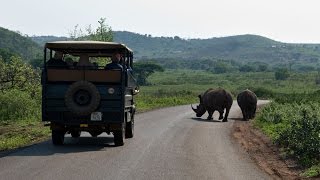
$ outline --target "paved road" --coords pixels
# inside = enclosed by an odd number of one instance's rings
[[[205,120],[206,114],[200,119],[195,118],[195,115],[189,106],[181,106],[162,109],[136,115],[135,138],[127,140],[125,145],[121,147],[114,147],[112,137],[105,134],[100,135],[98,138],[92,138],[87,134],[83,133],[79,139],[73,139],[70,137],[66,137],[66,144],[62,147],[55,147],[49,141],[34,145],[11,154],[5,157],[0,158],[0,179],[6,179],[10,180],[15,179],[53,179],[74,180],[85,179],[135,179],[140,180],[163,179],[167,180],[172,179],[222,179],[272,179],[256,167],[256,166],[241,149],[236,142],[232,139],[230,134],[233,122],[239,118],[240,112],[236,102],[234,102],[229,118],[229,122],[223,123],[218,121],[209,121]],[[214,118],[216,120],[218,114],[216,111]],[[263,100],[258,103],[265,103]]]

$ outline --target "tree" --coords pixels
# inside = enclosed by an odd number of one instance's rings
[[[37,88],[34,87],[39,87],[40,83],[40,70],[33,69],[30,65],[24,63],[20,57],[15,57],[13,56],[8,63],[4,62],[0,57],[0,91],[4,91],[12,89],[16,89],[25,91],[30,92],[32,96],[36,94]]]
[[[278,80],[283,80],[287,79],[290,75],[289,70],[286,68],[281,68],[277,70],[276,69],[275,75],[275,79]]]
[[[152,74],[157,71],[163,72],[165,70],[160,65],[150,62],[136,62],[134,66],[134,75],[136,76],[138,84],[141,85],[146,85],[148,84],[146,79]]]
[[[0,56],[5,62],[9,61],[12,56],[16,56],[18,55],[13,53],[13,52],[6,49],[4,49],[0,48]]]
[[[258,70],[259,72],[263,72],[268,70],[268,65],[266,64],[262,64],[258,65]]]
[[[239,71],[244,72],[254,72],[255,71],[255,67],[252,65],[247,64],[242,66],[239,68]]]
[[[113,34],[111,26],[107,25],[106,20],[106,18],[100,18],[99,22],[98,20],[99,26],[97,29],[93,30],[92,29],[91,25],[89,25],[86,29],[84,33],[80,27],[79,29],[79,25],[76,25],[73,31],[68,34],[70,34],[70,38],[74,40],[92,40],[97,41],[112,42],[113,40]]]
[[[221,60],[218,60],[218,61],[214,63],[214,73],[221,74],[221,73],[225,73],[229,71],[230,71],[231,67],[229,66],[231,65]]]

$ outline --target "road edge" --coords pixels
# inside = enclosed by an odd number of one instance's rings
[[[234,121],[231,134],[235,140],[241,147],[243,149],[247,152],[250,158],[255,162],[258,167],[269,175],[274,179],[306,179],[298,175],[302,173],[302,169],[291,159],[286,158],[282,157],[280,152],[280,148],[272,142],[270,138],[265,135],[261,130],[257,128],[253,125],[252,121]],[[263,108],[263,105],[258,107],[258,113],[261,108]]]

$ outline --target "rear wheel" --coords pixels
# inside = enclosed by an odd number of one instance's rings
[[[114,137],[114,142],[115,146],[122,146],[124,145],[125,137],[125,127],[126,126],[122,125],[122,130],[118,130],[114,132],[113,131]]]
[[[126,122],[125,137],[128,138],[133,138],[134,134],[134,114],[128,113],[127,114],[127,118],[130,118],[130,121],[128,122]]]
[[[61,131],[57,130],[52,130],[52,143],[55,145],[63,145],[64,141],[64,138],[65,132],[60,130]]]

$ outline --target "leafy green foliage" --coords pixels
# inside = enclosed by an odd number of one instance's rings
[[[37,89],[37,88],[34,87],[38,87],[40,82],[40,75],[39,70],[35,70],[29,65],[23,62],[21,58],[12,56],[8,63],[6,63],[2,60],[0,58],[0,91],[10,90],[12,89],[16,89],[29,92],[34,95],[36,93]]]
[[[320,174],[320,164],[316,165],[315,165],[306,170],[305,172],[301,174],[303,177],[316,177],[318,176],[319,178]]]
[[[275,79],[278,80],[283,80],[287,79],[290,75],[290,74],[287,68],[281,68],[277,70],[276,69],[275,75]]]
[[[320,118],[319,114],[315,114],[314,110],[320,106],[316,107],[312,107],[309,109],[304,109],[301,113],[301,117],[297,119],[292,119],[289,126],[285,130],[285,131],[281,133],[279,138],[277,141],[282,144],[287,148],[287,151],[290,151],[300,162],[302,164],[306,166],[311,166],[312,164],[319,163],[320,159]]]
[[[33,119],[38,120],[40,116],[40,110],[41,102],[39,97],[37,98],[31,98],[30,94],[27,92],[15,89],[11,89],[0,94],[0,122],[16,121]]]
[[[147,85],[147,83],[146,79],[152,74],[157,71],[159,71],[161,72],[165,70],[160,66],[157,64],[156,64],[149,62],[138,62],[134,64],[134,75],[136,76],[138,84],[141,85]]]
[[[106,24],[106,18],[100,18],[99,22],[98,20],[99,26],[96,30],[92,30],[91,25],[89,25],[86,29],[86,33],[84,33],[82,29],[78,29],[78,25],[75,26],[74,31],[70,33],[70,38],[74,40],[88,40],[99,41],[112,42],[113,40],[113,35],[112,28]]]
[[[28,37],[21,35],[20,33],[11,31],[0,27],[0,40],[1,38],[0,45],[0,55],[4,57],[2,57],[6,62],[13,55],[18,55],[27,61],[38,57],[41,57],[42,48]]]
[[[0,59],[1,59],[6,62],[9,61],[12,56],[17,56],[17,54],[12,53],[12,52],[5,49],[1,49],[0,47]]]
[[[254,66],[252,65],[246,64],[242,66],[239,68],[239,71],[244,72],[252,72],[256,71]],[[261,70],[264,71],[266,70]]]
[[[260,115],[257,120],[256,124],[262,128],[274,141],[283,147],[285,151],[289,156],[293,156],[298,159],[301,164],[307,167],[320,162],[320,104],[316,103],[301,104],[291,103],[284,103],[286,104],[273,103],[267,107],[263,109]]]

